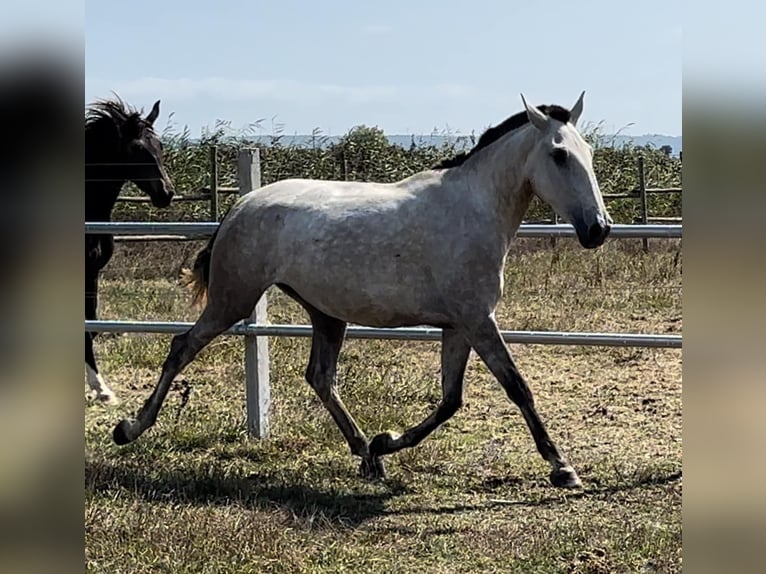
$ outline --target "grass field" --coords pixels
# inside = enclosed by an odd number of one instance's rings
[[[86,409],[85,493],[86,563],[87,572],[400,572],[681,572],[682,419],[680,350],[511,345],[518,367],[531,385],[541,417],[582,478],[584,489],[572,493],[549,486],[547,465],[538,455],[522,417],[481,362],[473,354],[466,374],[465,406],[418,447],[387,457],[388,480],[370,484],[357,477],[358,466],[330,417],[303,379],[310,342],[304,339],[271,339],[272,437],[264,441],[249,440],[244,431],[243,344],[240,338],[219,338],[183,373],[170,393],[157,425],[131,446],[118,448],[110,441],[113,424],[139,407],[154,385],[169,345],[170,336],[100,336],[96,343],[102,372],[123,403],[115,408],[89,403]],[[520,241],[509,256],[505,296],[496,316],[501,328],[520,329],[681,333],[681,244],[675,241],[652,241],[650,254],[640,252],[640,242],[610,240],[600,251],[585,251],[565,240],[552,251],[546,241]],[[421,421],[440,399],[438,344],[348,340],[340,356],[339,393],[368,436],[387,429],[399,431]],[[195,320],[196,314],[173,278],[196,245],[120,245],[101,286],[100,317],[107,319]],[[269,312],[272,322],[308,322],[300,308],[278,292],[271,291]]]

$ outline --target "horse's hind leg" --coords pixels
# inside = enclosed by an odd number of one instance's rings
[[[332,416],[345,438],[352,453],[362,458],[360,471],[366,478],[383,478],[386,474],[380,457],[370,455],[367,438],[352,417],[338,395],[335,384],[337,362],[345,333],[346,323],[328,316],[302,302],[309,312],[313,326],[312,345],[309,364],[306,373],[306,379]]]
[[[380,456],[395,452],[404,448],[416,446],[440,425],[454,415],[462,404],[464,374],[470,351],[470,347],[463,334],[452,329],[444,329],[442,335],[441,363],[442,367],[442,400],[434,411],[421,423],[405,432],[400,437],[395,437],[387,432],[375,436],[370,444],[370,451],[373,455]]]
[[[154,390],[134,419],[124,419],[114,428],[113,440],[120,445],[134,441],[146,430],[154,424],[173,380],[195,357],[207,344],[238,321],[248,316],[252,309],[241,305],[234,307],[226,302],[226,298],[208,299],[208,304],[199,319],[190,330],[173,338],[169,353],[164,363],[160,378]]]

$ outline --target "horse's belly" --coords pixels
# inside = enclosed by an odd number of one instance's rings
[[[373,327],[395,327],[425,324],[441,325],[449,321],[439,307],[438,302],[426,290],[415,287],[413,282],[403,284],[380,278],[377,282],[371,277],[344,282],[334,281],[332,276],[323,274],[312,278],[286,278],[284,283],[297,293],[304,301],[328,315],[350,323]]]

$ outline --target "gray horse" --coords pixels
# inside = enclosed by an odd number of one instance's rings
[[[250,314],[259,299],[270,285],[276,285],[306,308],[313,326],[312,346],[306,378],[341,430],[353,454],[361,458],[361,474],[372,479],[386,476],[381,456],[416,445],[458,410],[462,402],[464,373],[471,348],[483,360],[523,414],[540,454],[550,463],[552,485],[570,488],[581,486],[578,475],[550,437],[535,408],[531,392],[516,367],[495,323],[494,310],[502,295],[504,263],[511,243],[534,194],[575,227],[580,242],[587,249],[603,245],[611,225],[592,167],[592,150],[575,126],[583,108],[583,92],[571,111],[558,106],[530,107],[522,96],[525,110],[484,133],[471,151],[393,184],[292,179],[276,182],[243,196],[224,219],[207,247],[198,254],[189,280],[206,307],[191,330],[174,337],[157,386],[135,419],[122,420],[113,431],[116,444],[126,444],[136,439],[155,422],[172,380],[218,335]],[[377,328],[427,325],[442,328],[442,402],[424,421],[398,436],[382,432],[369,441],[341,401],[335,386],[337,361],[348,322]]]

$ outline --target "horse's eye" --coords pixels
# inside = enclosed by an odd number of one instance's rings
[[[551,154],[555,163],[560,166],[564,166],[568,157],[568,153],[566,149],[560,148],[555,148]]]

